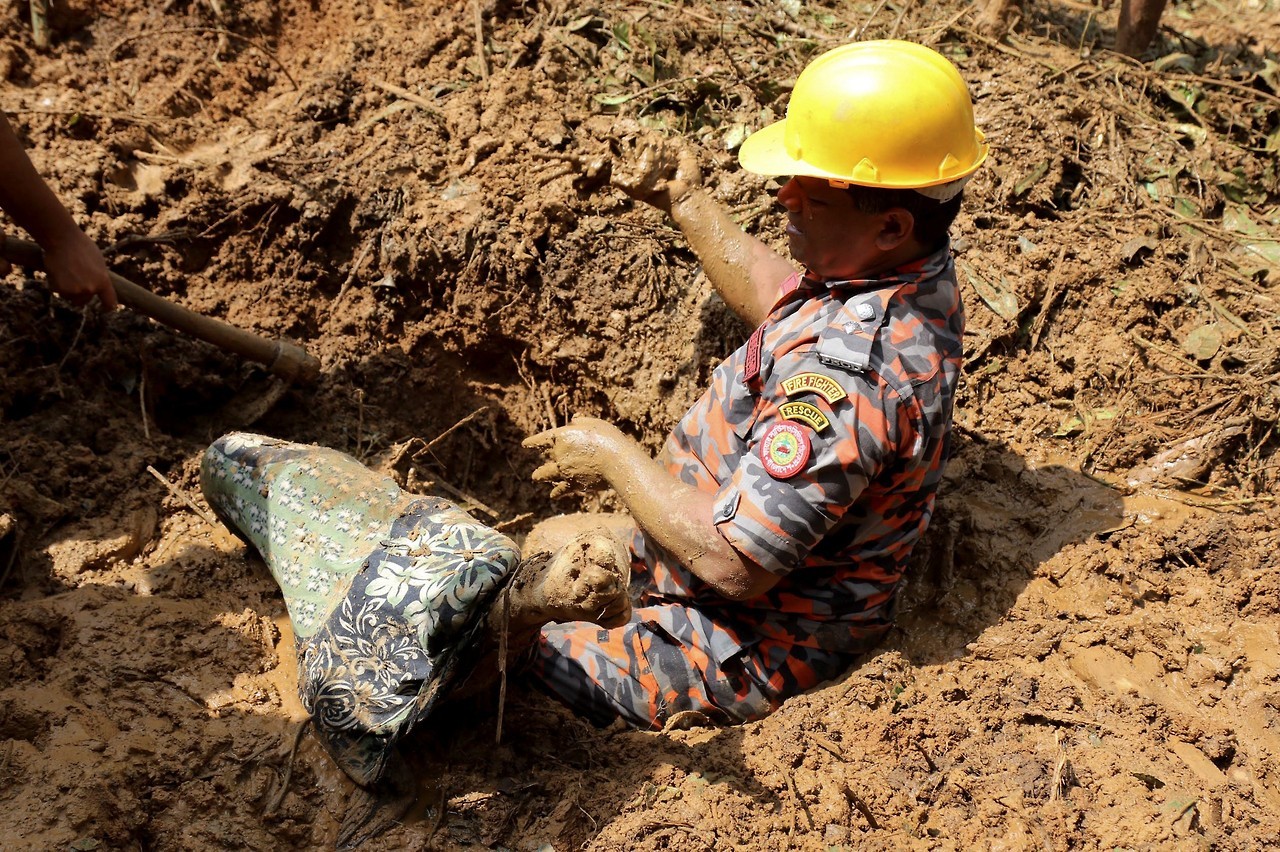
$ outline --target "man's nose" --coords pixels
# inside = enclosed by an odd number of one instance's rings
[[[778,202],[790,213],[796,214],[800,213],[802,209],[803,195],[799,190],[799,185],[795,178],[790,178],[779,190],[777,196]]]

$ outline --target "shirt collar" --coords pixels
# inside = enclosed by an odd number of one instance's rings
[[[866,279],[825,279],[807,270],[799,282],[801,287],[812,289],[867,291],[902,285],[932,278],[941,274],[952,261],[950,243],[947,239],[939,249],[908,262],[876,278]]]

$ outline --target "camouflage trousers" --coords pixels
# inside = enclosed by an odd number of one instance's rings
[[[762,718],[778,708],[783,700],[842,674],[860,655],[834,652],[759,636],[734,625],[731,614],[679,601],[659,601],[643,590],[628,624],[608,630],[586,622],[544,626],[527,672],[536,685],[597,724],[604,725],[619,717],[636,728],[660,730],[673,715],[695,710],[717,724],[741,723]],[[867,647],[875,645],[887,629],[867,632]],[[632,565],[643,585],[643,562]]]

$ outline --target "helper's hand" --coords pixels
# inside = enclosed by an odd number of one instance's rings
[[[533,481],[554,481],[551,498],[559,497],[574,489],[598,485],[607,481],[607,473],[627,440],[624,434],[610,423],[596,418],[575,417],[570,424],[539,433],[524,440],[523,446],[543,451],[548,460],[533,472]]]
[[[49,287],[77,306],[87,304],[96,294],[105,310],[114,310],[118,305],[118,300],[104,259],[97,245],[81,231],[77,229],[65,233],[43,246],[46,273]]]
[[[631,197],[649,204],[670,214],[672,206],[691,190],[701,188],[702,174],[694,153],[683,145],[659,137],[645,141],[638,157],[632,163],[615,165],[610,182]]]

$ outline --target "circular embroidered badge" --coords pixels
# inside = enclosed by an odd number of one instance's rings
[[[760,446],[760,456],[768,474],[777,479],[784,479],[793,476],[803,468],[810,456],[811,446],[810,438],[804,429],[791,422],[779,422],[770,427],[766,432]]]

